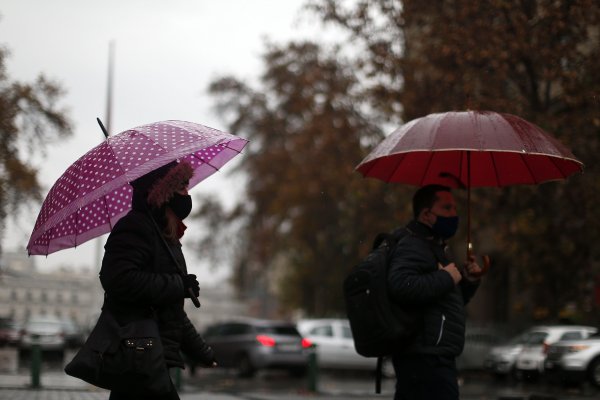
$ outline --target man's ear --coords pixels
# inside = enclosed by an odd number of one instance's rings
[[[431,220],[431,209],[429,208],[423,208],[420,212],[418,217],[418,221],[431,226],[433,222]]]

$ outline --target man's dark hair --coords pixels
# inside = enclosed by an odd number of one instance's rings
[[[434,184],[430,184],[423,187],[416,191],[414,195],[412,200],[413,210],[414,219],[416,220],[422,210],[427,208],[431,208],[437,199],[436,193],[441,192],[439,191],[451,192],[450,188],[446,186]]]

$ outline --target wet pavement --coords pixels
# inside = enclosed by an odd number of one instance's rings
[[[285,374],[270,372],[260,374],[252,379],[240,379],[232,372],[203,370],[194,376],[184,375],[179,393],[182,400],[279,400],[321,399],[326,400],[359,399],[371,400],[380,399],[393,399],[394,379],[384,379],[381,396],[374,393],[374,379],[370,376],[353,374],[323,373],[319,376],[317,393],[309,391],[306,380],[289,377]],[[0,374],[0,400],[107,400],[109,395],[108,391],[96,388],[84,382],[66,375],[60,371],[45,372],[41,377],[41,389],[31,389],[31,376],[25,372],[13,374]],[[600,399],[600,391],[589,387],[561,388],[537,384],[498,382],[480,375],[470,375],[461,380],[461,400],[593,400]]]

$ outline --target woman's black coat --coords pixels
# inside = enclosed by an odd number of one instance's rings
[[[183,281],[159,234],[147,212],[134,209],[116,223],[107,241],[99,279],[106,293],[105,306],[115,313],[117,319],[121,324],[152,315],[156,317],[164,349],[167,366],[185,367],[179,350],[181,350],[192,359],[209,366],[214,358],[212,350],[197,332],[184,311],[184,288]],[[185,269],[185,262],[180,244],[170,246],[180,265]]]

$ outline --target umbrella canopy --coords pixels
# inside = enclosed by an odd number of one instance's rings
[[[564,146],[557,140],[537,126],[515,115],[484,111],[463,111],[431,114],[408,122],[392,133],[377,146],[356,168],[362,175],[390,182],[397,182],[420,186],[436,183],[452,187],[473,187],[492,186],[499,187],[518,184],[537,184],[552,180],[564,179],[575,172],[582,171],[583,164]]]
[[[130,182],[157,168],[175,160],[187,160],[195,170],[189,186],[191,188],[218,170],[245,147],[247,140],[203,125],[182,121],[163,121],[137,127],[110,137],[73,163],[52,187],[43,203],[28,244],[27,249],[30,255],[45,255],[67,248],[74,247],[110,231],[116,222],[130,210],[132,193]]]
[[[389,182],[397,182],[420,186],[431,184],[441,184],[446,186],[467,188],[468,205],[467,218],[467,255],[471,255],[470,228],[470,187],[500,187],[519,184],[537,184],[553,180],[565,179],[572,174],[583,170],[583,164],[560,142],[537,126],[515,115],[486,111],[464,111],[431,114],[408,122],[392,133],[376,146],[355,169],[366,177],[373,177]]]

